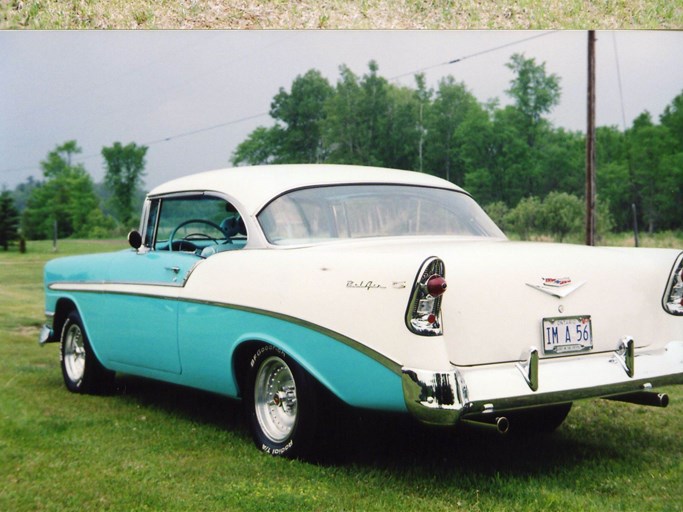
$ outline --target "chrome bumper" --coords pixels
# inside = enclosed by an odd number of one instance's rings
[[[611,397],[641,392],[662,385],[683,384],[683,341],[669,343],[664,349],[652,351],[635,351],[633,340],[623,340],[615,352],[544,359],[539,360],[537,351],[533,348],[517,362],[469,367],[453,367],[446,371],[433,371],[403,367],[402,372],[403,392],[408,411],[419,420],[430,424],[455,425],[459,420],[529,407],[564,403],[586,398]]]
[[[54,337],[54,333],[53,326],[53,322],[54,314],[50,313],[46,313],[46,324],[43,325],[40,332],[38,341],[41,346],[47,343],[55,342],[60,341]]]
[[[40,332],[38,341],[41,346],[47,343],[54,342],[59,341],[54,338],[54,332],[51,327],[47,325],[43,325]]]

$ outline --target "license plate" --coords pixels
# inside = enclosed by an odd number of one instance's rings
[[[593,348],[591,321],[590,315],[584,316],[551,318],[543,318],[543,325],[544,353],[549,353],[556,354],[587,351]]]

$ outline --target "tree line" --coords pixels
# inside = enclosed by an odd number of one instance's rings
[[[465,187],[502,228],[525,238],[542,231],[561,239],[582,229],[585,170],[585,134],[553,126],[546,117],[559,102],[561,94],[560,77],[546,72],[545,64],[515,53],[506,65],[514,74],[506,93],[513,102],[503,107],[497,99],[481,103],[462,83],[447,75],[433,88],[427,87],[424,75],[416,74],[414,87],[394,85],[381,75],[374,60],[361,77],[342,64],[337,82],[333,85],[314,68],[296,77],[288,90],[281,88],[271,101],[272,126],[256,128],[235,150],[231,158],[233,165],[292,163],[336,163],[381,166],[430,173]],[[74,140],[55,147],[41,163],[43,180],[29,179],[12,190],[0,192],[0,246],[20,235],[31,240],[58,237],[105,237],[130,228],[137,223],[147,147],[131,143],[125,146],[118,142],[101,150],[106,168],[105,183],[95,184],[83,165],[74,163],[74,157],[82,151]],[[596,129],[598,232],[630,230],[634,218],[649,231],[683,229],[683,92],[667,106],[657,121],[643,111],[624,132],[613,126]]]
[[[106,170],[104,184],[95,184],[83,164],[74,162],[76,156],[82,151],[74,139],[59,145],[40,163],[43,174],[43,180],[36,180],[32,177],[16,187],[13,193],[5,189],[0,195],[0,244],[7,250],[9,242],[20,237],[24,239],[43,239],[72,237],[91,238],[107,237],[138,224],[138,209],[147,148],[133,143],[126,145],[116,142],[110,147],[104,147],[101,152],[105,162]]]
[[[336,84],[332,84],[314,68],[294,80],[289,90],[281,88],[271,102],[270,114],[274,126],[256,128],[235,150],[231,159],[234,165],[305,162],[374,165],[431,173],[456,183],[468,190],[503,227],[525,233],[531,230],[550,230],[561,237],[569,230],[580,229],[585,183],[585,133],[554,127],[545,116],[560,102],[560,77],[546,72],[545,64],[515,53],[506,65],[514,75],[506,92],[513,102],[505,107],[496,99],[481,104],[466,87],[451,76],[444,77],[435,88],[427,88],[424,75],[416,74],[414,87],[397,86],[380,76],[376,62],[370,62],[367,72],[359,77],[343,64]],[[683,180],[683,91],[668,105],[657,122],[645,111],[624,131],[612,126],[597,128],[597,187],[601,230],[627,231],[632,227],[634,205],[638,222],[649,231],[682,228]],[[548,211],[562,211],[561,221]]]

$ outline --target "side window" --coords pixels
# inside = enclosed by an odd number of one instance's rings
[[[181,197],[161,198],[152,203],[148,223],[147,239],[153,240],[153,249],[186,252],[205,257],[222,251],[241,249],[246,245],[247,235],[241,216],[233,205],[221,198],[203,195]],[[149,236],[149,229],[153,229],[154,237]],[[152,216],[156,219],[152,225]]]

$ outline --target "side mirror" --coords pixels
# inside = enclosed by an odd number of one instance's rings
[[[127,238],[130,245],[132,247],[137,250],[141,247],[142,243],[142,237],[140,233],[136,230],[131,230],[133,231],[130,231]]]

